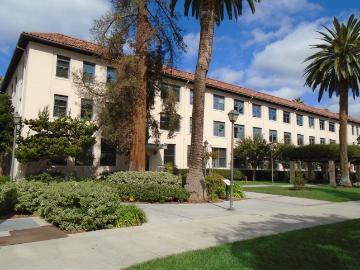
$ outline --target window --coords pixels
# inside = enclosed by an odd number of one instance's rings
[[[170,129],[169,124],[170,124],[169,121],[170,121],[169,116],[167,113],[160,113],[160,129],[164,130],[168,130]],[[177,123],[177,125],[175,130],[178,131],[180,130],[180,119]]]
[[[325,121],[321,119],[319,121],[320,130],[325,130]]]
[[[187,145],[187,166],[188,168],[190,164],[191,150],[191,145]]]
[[[115,81],[116,77],[116,72],[115,68],[109,67],[107,67],[107,81],[108,83],[113,82]]]
[[[304,136],[300,134],[298,134],[297,137],[297,144],[300,146],[304,145]]]
[[[75,165],[78,166],[92,166],[93,164],[93,158],[94,160],[93,151],[93,146],[91,146],[86,149],[84,153],[82,153],[77,157],[75,159]]]
[[[190,90],[190,103],[192,106],[193,102],[193,98],[194,94],[193,90]]]
[[[359,134],[359,127],[357,125],[356,129],[357,137]]]
[[[257,127],[253,127],[253,136],[254,140],[256,138],[261,138],[262,136],[262,129]]]
[[[101,149],[100,162],[100,166],[116,166],[116,153],[117,155],[116,147],[105,139],[101,139]]]
[[[269,130],[269,142],[274,143],[278,142],[277,141],[277,131],[275,130]]]
[[[95,76],[95,64],[87,62],[83,62],[83,74],[85,78],[85,80],[93,81]]]
[[[301,115],[297,114],[296,117],[298,127],[299,126],[303,126],[303,115]]]
[[[355,135],[355,128],[356,127],[352,126],[352,135]]]
[[[253,103],[252,108],[253,117],[260,118],[261,118],[261,106],[259,105],[254,104]]]
[[[329,131],[331,132],[335,132],[335,123],[333,122],[329,122]]]
[[[225,137],[225,124],[224,122],[214,121],[213,124],[213,135],[216,136],[221,137]]]
[[[244,102],[239,100],[234,100],[234,110],[235,110],[240,114],[244,114]]]
[[[66,96],[58,95],[54,95],[54,104],[53,115],[54,117],[65,116],[67,112],[67,107],[68,97]]]
[[[86,99],[81,99],[81,112],[80,116],[82,120],[83,119],[92,120],[93,114],[93,104],[92,100]]]
[[[283,122],[286,123],[290,123],[290,112],[286,111],[283,111]]]
[[[192,133],[192,117],[190,117],[189,120],[189,132]]]
[[[326,144],[326,139],[324,138],[320,138],[320,144]]]
[[[309,136],[309,144],[315,144],[315,137],[313,136]]]
[[[234,138],[239,139],[243,139],[244,137],[244,125],[239,125],[235,124],[234,127]]]
[[[164,149],[164,164],[169,163],[175,165],[175,149],[176,145],[174,144],[167,144],[167,149]]]
[[[212,162],[212,166],[215,168],[222,168],[226,167],[226,148],[212,148],[212,155],[213,153]]]
[[[311,116],[308,117],[309,121],[309,126],[310,128],[314,128],[315,124],[313,123],[315,122],[314,117],[309,117]]]
[[[336,140],[332,140],[330,139],[329,143],[332,144],[336,144]]]
[[[276,121],[277,119],[277,110],[274,108],[269,108],[269,120]]]
[[[56,77],[67,78],[69,77],[70,65],[70,58],[65,56],[57,55],[56,75]]]
[[[222,111],[226,108],[224,108],[225,98],[223,96],[213,95],[213,109],[219,110],[223,110]]]
[[[172,84],[164,83],[162,83],[161,88],[161,98],[164,99],[168,98],[170,94],[171,95],[176,95],[177,101],[181,100],[180,99],[180,86]]]
[[[291,144],[292,140],[291,139],[291,133],[289,132],[284,132],[284,143],[287,144]]]

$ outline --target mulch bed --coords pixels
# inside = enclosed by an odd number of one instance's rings
[[[25,243],[41,241],[55,239],[64,238],[68,236],[66,233],[55,227],[51,225],[47,225],[36,228],[27,229],[10,231],[10,236],[0,237],[0,246],[5,246]]]

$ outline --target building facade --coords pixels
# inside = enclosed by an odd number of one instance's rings
[[[55,33],[22,33],[3,82],[1,90],[6,92],[11,96],[15,110],[25,119],[36,118],[39,112],[47,106],[51,117],[57,117],[62,113],[76,117],[89,116],[96,121],[96,109],[92,101],[80,96],[72,80],[72,72],[80,70],[100,81],[113,80],[114,70],[98,56],[99,47],[92,43]],[[208,78],[205,99],[204,141],[208,141],[208,150],[217,154],[209,162],[208,167],[230,168],[231,125],[226,114],[234,108],[240,114],[235,125],[234,135],[236,140],[246,137],[263,136],[268,142],[284,142],[296,145],[337,143],[339,129],[338,114],[325,110],[215,80]],[[153,114],[160,124],[161,132],[160,145],[155,145],[153,139],[149,141],[147,147],[147,162],[149,170],[160,170],[164,163],[172,162],[179,168],[187,168],[191,138],[191,124],[194,74],[174,69],[164,69],[166,79],[161,91],[174,91],[178,97],[177,111],[181,117],[178,129],[173,138],[168,138],[166,115],[162,114],[162,95],[156,97]],[[61,164],[51,164],[57,171],[72,172],[82,175],[97,174],[107,170],[119,170],[127,168],[127,158],[118,154],[101,138],[100,134],[96,134],[97,142],[92,149],[94,160],[86,164],[70,159]],[[360,120],[350,118],[348,125],[348,144],[354,144],[359,136]],[[22,165],[15,161],[16,176],[20,177],[39,168],[36,164]],[[28,130],[24,129],[24,136]]]

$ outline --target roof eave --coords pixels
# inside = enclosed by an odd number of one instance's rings
[[[32,41],[42,44],[51,46],[75,52],[92,56],[99,56],[92,51],[72,46],[66,45],[56,42],[48,40],[43,39],[39,37],[34,36],[24,32],[22,32],[18,40],[16,47],[14,51],[8,68],[5,74],[0,90],[0,92],[4,92],[8,86],[11,80],[13,74],[23,54],[26,49],[29,42]]]

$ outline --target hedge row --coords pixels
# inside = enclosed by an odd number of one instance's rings
[[[300,147],[291,146],[284,148],[280,154],[284,159],[291,160],[312,160],[316,161],[339,160],[340,156],[340,144],[329,144],[325,145],[319,144],[312,144],[314,145],[298,146]],[[360,146],[352,145],[348,145],[348,154],[349,160],[356,161],[360,161]]]
[[[244,180],[246,175],[248,181],[252,181],[252,175],[253,171],[249,169],[234,169],[234,180],[237,181]],[[256,170],[256,180],[259,181],[271,181],[271,170]],[[290,180],[290,176],[288,171],[274,171],[274,181],[282,182],[286,182]],[[224,177],[225,178],[230,179],[231,175],[231,173],[230,169],[213,169],[210,171],[214,174],[218,174]],[[183,180],[183,183],[186,179],[186,177],[188,170],[186,169],[179,169],[179,172]],[[207,173],[210,174],[210,172],[208,169]]]
[[[182,202],[186,201],[189,197],[189,193],[183,187],[179,186],[172,186],[156,184],[145,184],[141,185],[137,184],[110,184],[117,193],[122,201],[127,201],[131,202],[135,201],[150,202]]]
[[[141,185],[152,184],[156,184],[168,186],[181,186],[181,180],[178,176],[168,172],[163,172],[141,171],[119,171],[114,173],[113,173],[106,177],[106,181],[111,183],[118,184],[137,184]]]
[[[125,205],[120,204],[120,197],[111,187],[91,181],[85,182],[76,182],[72,181],[60,183],[50,183],[22,181],[18,183],[8,183],[0,187],[0,209],[2,214],[15,213],[39,214],[49,222],[64,230],[71,231],[86,231],[124,226],[128,226],[139,225],[146,222],[146,217],[143,211],[135,206]]]

